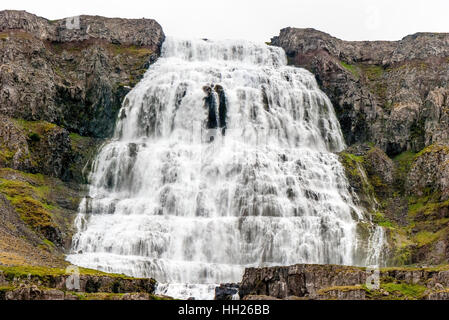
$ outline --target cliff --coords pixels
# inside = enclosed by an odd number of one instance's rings
[[[92,270],[80,268],[79,273],[76,277],[62,269],[52,269],[40,267],[0,267],[0,301],[3,300],[166,300],[171,298],[154,294],[156,283],[155,279],[138,279],[116,274],[108,274]]]
[[[251,268],[246,270],[240,285],[239,294],[243,300],[283,299],[288,300],[413,300],[449,300],[449,270],[445,268],[401,268],[380,269],[377,280],[373,280],[373,273],[369,272],[364,268],[327,265],[295,265],[290,267]]]
[[[23,11],[0,11],[0,219],[0,263],[58,266],[65,266],[62,255],[69,248],[73,230],[73,222],[80,199],[86,191],[85,185],[90,162],[101,143],[112,134],[118,111],[125,96],[140,79],[148,68],[158,57],[165,36],[160,25],[152,19],[113,19],[95,16],[89,16],[51,21]]]
[[[271,44],[282,47],[286,52],[290,64],[308,69],[314,74],[321,88],[330,98],[336,111],[344,136],[349,148],[340,154],[341,161],[345,167],[348,179],[361,204],[371,213],[373,220],[387,230],[389,247],[385,254],[390,265],[399,265],[421,263],[436,264],[449,263],[449,165],[449,34],[419,33],[408,36],[399,41],[344,41],[313,29],[286,28],[281,30],[280,35],[272,39]]]

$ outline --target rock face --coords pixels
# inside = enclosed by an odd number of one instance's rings
[[[153,300],[170,299],[169,297],[155,296],[154,293],[157,282],[153,279],[137,279],[128,277],[121,275],[111,275],[91,270],[81,269],[79,275],[75,277],[63,270],[58,269],[32,268],[28,267],[22,268],[14,267],[16,268],[0,267],[0,300],[115,300]]]
[[[288,267],[252,268],[246,270],[241,283],[239,294],[245,300],[255,300],[259,297],[278,299],[287,299],[291,300],[297,298],[320,300],[336,299],[340,300],[399,299],[446,299],[449,286],[449,271],[445,269],[416,268],[404,269],[380,269],[377,274],[362,268],[326,265],[297,265]]]
[[[223,301],[230,300],[234,300],[238,294],[239,290],[239,285],[237,284],[222,284],[218,287],[216,287],[215,292],[215,299],[213,300],[219,300]]]
[[[101,17],[81,16],[74,21],[66,20],[50,21],[22,11],[1,11],[0,16],[0,59],[1,67],[0,104],[0,113],[6,116],[28,120],[44,120],[64,127],[73,132],[88,136],[107,137],[111,134],[117,114],[124,96],[143,74],[151,62],[157,58],[164,36],[162,29],[156,21],[148,19],[135,20],[111,19]]]
[[[435,144],[423,150],[419,155],[414,163],[408,176],[407,185],[407,193],[420,197],[436,192],[440,194],[440,199],[443,201],[449,200],[449,146],[442,144]]]
[[[70,247],[72,222],[80,199],[83,195],[91,160],[104,138],[110,137],[113,132],[118,112],[125,96],[140,79],[149,67],[158,57],[165,37],[161,27],[156,21],[149,19],[114,19],[95,16],[83,16],[53,21],[22,11],[8,11],[0,11],[0,196],[5,196],[5,210],[0,212],[13,212],[23,224],[21,228],[12,228],[11,215],[0,223],[0,262],[37,264],[54,266],[62,263],[60,254]]]
[[[272,44],[284,48],[289,58],[291,64],[305,68],[314,73],[321,87],[331,99],[338,115],[346,141],[350,145],[357,143],[373,143],[392,157],[406,151],[418,152],[428,145],[448,139],[448,119],[449,115],[448,100],[449,60],[449,34],[420,33],[406,37],[400,41],[392,42],[379,41],[371,42],[357,42],[343,41],[313,29],[303,29],[287,28],[280,31],[280,36],[272,38]]]

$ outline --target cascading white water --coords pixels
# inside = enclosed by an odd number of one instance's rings
[[[344,150],[344,141],[332,106],[325,94],[320,91],[313,75],[305,70],[287,66],[285,53],[281,48],[236,41],[185,41],[167,39],[163,45],[162,56],[149,70],[142,81],[127,95],[120,114],[114,138],[103,147],[96,160],[91,177],[90,196],[82,201],[76,222],[78,230],[73,240],[73,254],[67,258],[71,262],[81,266],[142,277],[152,277],[161,282],[160,291],[179,298],[213,298],[214,284],[240,281],[245,267],[312,263],[353,265],[355,260],[356,224],[364,217],[352,201],[344,171],[334,152]],[[205,106],[205,87],[222,89],[227,112],[227,130],[224,136],[218,130],[212,143],[207,128],[208,110]],[[220,96],[211,89],[211,98],[219,105]]]

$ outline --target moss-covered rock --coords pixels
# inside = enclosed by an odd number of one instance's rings
[[[171,299],[170,297],[158,296],[154,294],[156,283],[155,279],[139,279],[117,274],[109,274],[94,270],[78,268],[76,276],[79,283],[79,288],[75,292],[73,287],[67,285],[71,281],[67,281],[72,275],[72,269],[63,269],[40,267],[10,267],[0,266],[0,300],[162,300]],[[116,286],[120,287],[120,292],[115,291]]]

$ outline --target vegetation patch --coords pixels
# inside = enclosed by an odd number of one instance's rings
[[[367,78],[368,80],[373,81],[380,79],[383,75],[385,71],[382,66],[374,65],[367,65],[369,66],[364,65],[362,68],[362,70],[364,74]]]
[[[419,299],[423,297],[424,293],[427,289],[425,286],[420,285],[416,284],[396,283],[384,283],[386,284],[381,284],[381,288],[390,293],[404,298],[407,299]]]
[[[0,146],[0,166],[6,166],[13,160],[15,153],[11,150],[10,149],[5,147],[6,146]]]
[[[435,241],[437,238],[438,240],[438,235],[439,234],[426,231],[422,231],[415,235],[414,239],[416,243],[420,246],[424,246]]]
[[[432,153],[437,153],[442,152],[446,154],[449,154],[449,146],[436,143],[437,144],[433,144],[425,148],[416,155],[416,158],[418,158],[424,155]]]
[[[58,240],[53,237],[57,228],[53,220],[52,212],[55,208],[54,204],[48,201],[51,193],[50,187],[46,184],[43,175],[39,174],[30,174],[24,173],[11,169],[0,169],[0,193],[4,194],[20,217],[29,227],[49,240]]]
[[[373,217],[373,222],[382,227],[389,228],[391,229],[395,227],[394,223],[389,220],[380,212],[376,212]]]
[[[57,127],[55,124],[44,121],[29,121],[21,119],[14,119],[17,125],[27,132],[29,136],[33,134],[36,134],[40,136],[43,136]]]
[[[0,270],[8,279],[21,278],[26,278],[29,276],[43,278],[50,276],[54,277],[59,276],[67,275],[66,269],[54,268],[50,268],[39,266],[19,266],[9,267],[0,265]],[[108,277],[123,279],[137,279],[131,277],[119,274],[111,274],[95,270],[83,268],[79,268],[80,275],[101,276]]]
[[[317,292],[320,296],[321,295],[334,291],[347,292],[361,290],[366,290],[366,287],[362,285],[355,285],[353,286],[336,286],[323,289],[322,289]]]
[[[24,222],[34,230],[45,236],[48,236],[49,229],[56,228],[55,224],[53,223],[51,214],[49,210],[51,206],[43,202],[42,198],[45,197],[45,192],[41,189],[37,188],[26,182],[0,179],[0,192],[4,194],[13,206]]]
[[[351,73],[357,80],[360,76],[360,72],[357,66],[349,64],[343,61],[340,61],[341,66]]]
[[[140,47],[135,45],[127,46],[122,45],[110,44],[110,47],[109,47],[114,55],[123,55],[130,56],[128,55],[134,56],[139,58],[146,57],[152,54],[153,52],[152,50],[146,47]]]

